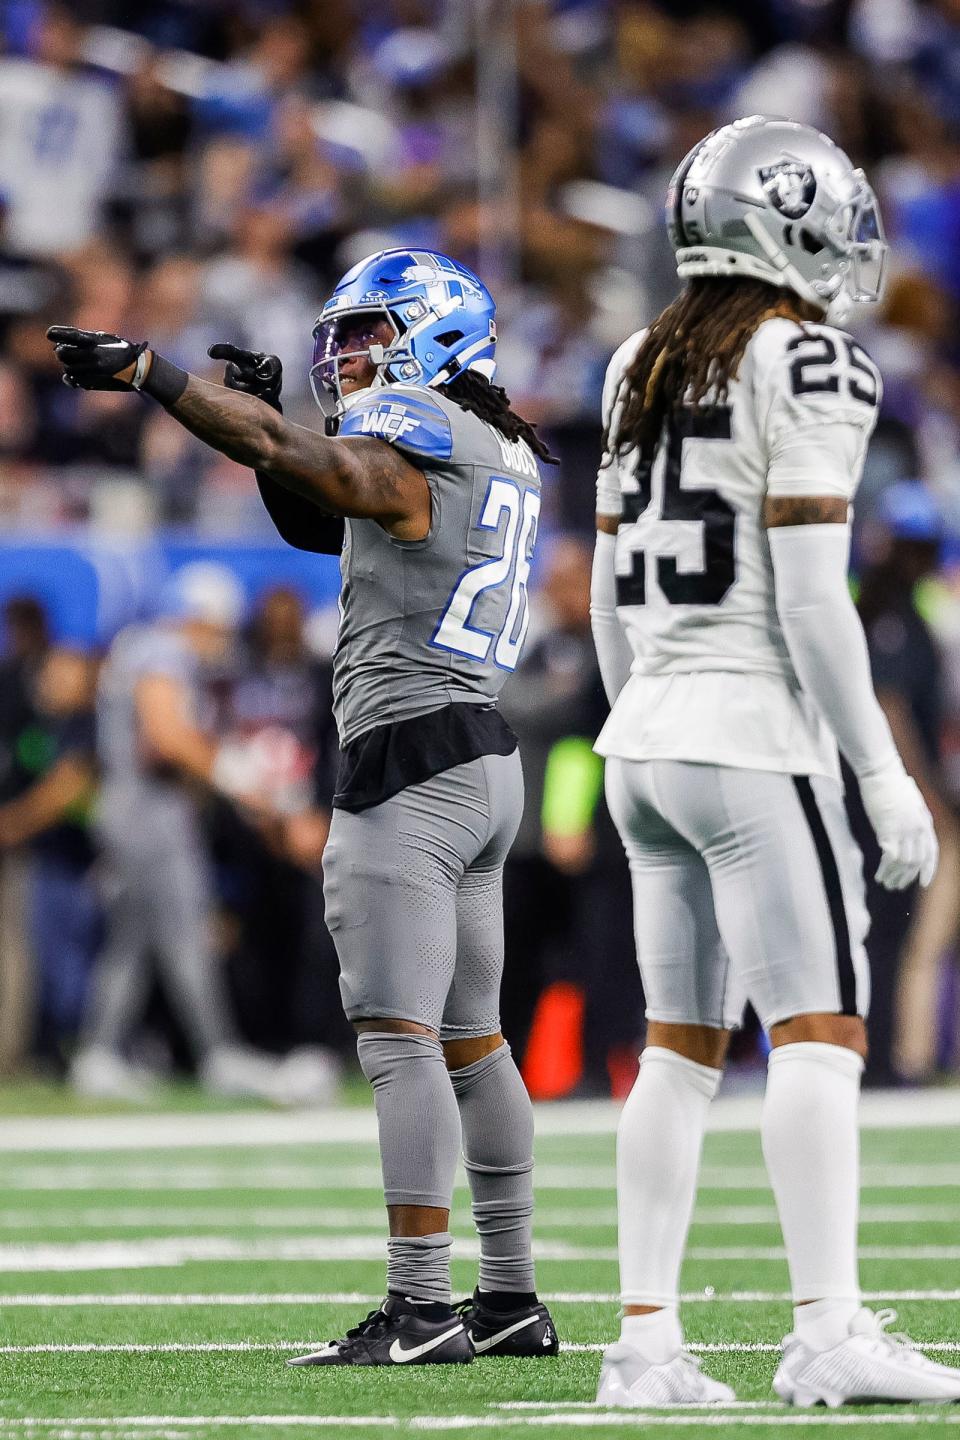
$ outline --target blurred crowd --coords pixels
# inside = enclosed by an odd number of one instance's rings
[[[923,904],[874,893],[874,1078],[922,1079],[957,1061],[955,943],[960,914],[960,280],[960,4],[955,0],[227,0],[0,1],[0,526],[10,536],[76,530],[131,536],[174,525],[215,536],[263,540],[271,531],[249,474],[137,399],[67,390],[42,332],[54,320],[142,336],[180,365],[208,374],[207,345],[225,339],[282,356],[286,412],[309,425],[318,421],[307,383],[313,319],[337,277],[359,257],[389,244],[437,246],[475,266],[496,292],[500,310],[499,376],[519,412],[542,426],[562,463],[545,482],[545,518],[553,539],[539,582],[539,627],[504,698],[531,776],[526,814],[507,880],[507,1027],[540,1094],[620,1088],[634,1060],[642,1004],[631,959],[626,880],[589,745],[603,715],[586,614],[601,380],[612,349],[672,297],[676,282],[661,219],[665,185],[679,158],[710,128],[740,113],[778,113],[823,127],[869,170],[893,245],[886,301],[855,326],[886,377],[885,399],[857,510],[857,571],[880,699],[937,819],[946,863]],[[229,803],[194,771],[188,813],[195,866],[189,983],[153,939],[143,965],[103,995],[91,979],[125,917],[123,877],[102,821],[113,761],[92,718],[125,662],[120,636],[106,660],[59,647],[31,595],[7,605],[0,691],[0,1064],[11,1070],[29,1053],[56,1068],[93,1053],[82,1085],[138,1084],[127,1062],[149,1035],[158,1065],[193,1062],[215,1088],[259,1083],[294,1095],[324,1084],[345,1041],[318,880],[336,744],[329,723],[329,661],[306,644],[301,597],[281,590],[220,614],[217,643],[159,605],[159,630],[176,632],[199,739],[276,770],[271,803]],[[294,1057],[280,1078],[264,1056]]]
[[[548,495],[553,523],[589,528],[602,373],[613,348],[671,297],[675,279],[662,224],[662,199],[671,170],[695,139],[731,116],[763,110],[821,125],[869,169],[894,249],[887,301],[862,336],[887,378],[885,411],[866,480],[866,499],[891,479],[923,473],[960,524],[958,298],[960,279],[960,9],[955,0],[401,0],[166,0],[138,8],[113,0],[0,0],[0,516],[9,524],[32,527],[84,520],[127,532],[160,521],[244,534],[266,525],[247,476],[149,408],[109,395],[66,392],[42,332],[52,319],[144,336],[179,364],[203,370],[209,342],[230,339],[283,357],[287,406],[299,419],[312,417],[307,382],[313,319],[337,277],[359,257],[387,244],[435,245],[478,267],[501,304],[500,377],[520,412],[547,428],[563,463]]]

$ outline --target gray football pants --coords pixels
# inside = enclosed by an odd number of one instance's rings
[[[183,827],[182,833],[167,835],[162,847],[139,843],[134,835],[123,837],[102,833],[107,934],[105,946],[95,969],[85,1029],[85,1043],[121,1050],[142,1016],[154,974],[158,973],[165,995],[198,1058],[232,1037],[227,1000],[209,938],[213,903],[205,855],[193,827]]]
[[[502,867],[519,825],[523,802],[523,782],[519,753],[490,755],[447,770],[361,813],[335,809],[323,862],[326,921],[335,943],[341,970],[341,992],[347,1019],[403,1019],[429,1027],[446,1040],[484,1036],[499,1031],[499,995],[503,964]]]
[[[607,801],[627,853],[633,884],[636,943],[649,1020],[729,1028],[738,1024],[748,999],[766,1028],[804,1013],[867,1014],[869,975],[864,944],[868,928],[861,855],[849,829],[840,784],[832,779],[667,760],[633,761],[609,759],[606,768]]]

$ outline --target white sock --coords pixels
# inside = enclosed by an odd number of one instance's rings
[[[856,1302],[838,1299],[825,1299],[807,1304],[794,1306],[794,1330],[812,1349],[820,1351],[832,1348],[846,1339],[850,1332],[850,1323],[859,1308]]]
[[[682,1348],[683,1337],[676,1305],[640,1315],[627,1315],[622,1317],[620,1339],[637,1350],[652,1364],[665,1364],[676,1356]]]
[[[859,1198],[859,1140],[857,1110],[863,1062],[853,1050],[827,1043],[805,1042],[776,1047],[770,1054],[761,1128],[764,1155],[778,1209],[788,1259],[794,1301],[845,1301],[849,1317],[859,1308],[857,1237]],[[798,1306],[796,1322],[810,1329],[822,1315],[803,1316],[803,1311],[814,1307]]]
[[[702,1142],[709,1106],[722,1076],[719,1070],[699,1064],[663,1047],[647,1047],[642,1054],[639,1075],[620,1115],[617,1144],[617,1170],[621,1303],[676,1307],[678,1300],[679,1272],[693,1208]]]

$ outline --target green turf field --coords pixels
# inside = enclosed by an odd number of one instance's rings
[[[960,1409],[884,1407],[860,1413],[790,1412],[774,1402],[770,1388],[776,1345],[789,1323],[785,1263],[753,1130],[711,1134],[684,1282],[686,1332],[711,1372],[736,1386],[738,1408],[701,1413],[605,1414],[592,1408],[601,1343],[616,1335],[615,1223],[610,1118],[596,1111],[547,1113],[542,1126],[537,1230],[540,1290],[550,1301],[566,1349],[557,1361],[480,1360],[468,1367],[388,1371],[289,1370],[285,1356],[341,1333],[382,1296],[384,1222],[370,1113],[360,1109],[323,1117],[181,1115],[0,1120],[0,1440],[174,1440],[178,1437],[370,1436],[494,1430],[505,1440],[586,1431],[592,1436],[734,1428],[745,1439],[840,1429],[845,1436],[899,1435],[905,1428],[960,1437]],[[868,1292],[899,1309],[900,1324],[949,1363],[960,1360],[960,1126],[923,1127],[924,1100],[917,1097],[916,1126],[867,1130],[864,1143],[863,1279]],[[457,1195],[455,1287],[465,1295],[475,1280],[466,1192]]]

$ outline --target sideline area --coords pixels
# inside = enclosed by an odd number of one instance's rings
[[[341,1144],[376,1141],[376,1117],[371,1107],[352,1107],[283,1112],[256,1110],[197,1112],[139,1110],[116,1115],[82,1114],[0,1117],[0,1152],[39,1151],[74,1151]],[[861,1100],[861,1124],[866,1129],[910,1129],[916,1127],[960,1127],[960,1086],[917,1090],[866,1091]],[[604,1101],[568,1101],[535,1105],[537,1134],[542,1138],[615,1134],[620,1105]],[[711,1108],[708,1129],[717,1134],[757,1129],[763,1097],[759,1094],[718,1096]]]

